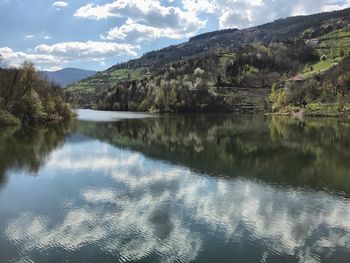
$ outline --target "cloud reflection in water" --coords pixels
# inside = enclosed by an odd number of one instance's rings
[[[62,220],[52,224],[52,219],[29,212],[24,213],[9,223],[5,234],[14,242],[21,245],[23,257],[28,258],[34,250],[42,253],[51,248],[59,247],[69,252],[77,251],[85,246],[95,246],[104,253],[117,255],[121,261],[137,261],[154,255],[159,256],[162,262],[189,262],[199,257],[210,235],[220,239],[225,245],[234,249],[244,236],[248,234],[252,244],[261,243],[265,251],[260,257],[265,260],[274,255],[293,256],[302,262],[306,261],[317,262],[321,260],[315,255],[331,257],[338,248],[350,249],[350,204],[348,200],[321,192],[316,192],[303,189],[281,188],[255,181],[238,178],[230,180],[198,174],[186,168],[147,158],[141,154],[116,148],[104,143],[92,141],[79,144],[68,144],[53,153],[44,168],[54,172],[54,176],[59,176],[62,171],[70,171],[72,177],[78,173],[107,175],[109,183],[102,186],[91,186],[78,189],[80,202],[72,202],[61,211]],[[63,205],[67,200],[61,200]]]

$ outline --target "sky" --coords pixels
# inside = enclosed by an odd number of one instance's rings
[[[192,36],[202,33],[225,28],[246,28],[293,15],[301,15],[334,10],[350,7],[350,0],[115,0],[64,0],[60,1],[50,0],[0,0],[0,53],[7,66],[18,66],[26,60],[32,61],[38,69],[51,71],[69,67],[74,67],[93,70],[103,70],[115,64],[139,57],[146,52],[186,41]]]

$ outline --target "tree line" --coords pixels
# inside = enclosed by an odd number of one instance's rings
[[[46,123],[52,121],[59,121],[71,117],[72,115],[69,104],[65,103],[62,89],[59,85],[49,81],[40,73],[36,70],[33,63],[26,61],[18,68],[0,68],[0,125],[13,124],[19,124]]]

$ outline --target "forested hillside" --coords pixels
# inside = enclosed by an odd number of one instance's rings
[[[296,111],[301,108],[312,114],[318,114],[326,110],[328,114],[336,114],[349,111],[349,85],[350,17],[350,8],[339,11],[281,19],[267,24],[242,30],[231,29],[207,33],[191,38],[188,42],[145,54],[141,58],[117,65],[66,88],[67,100],[82,107],[110,110],[151,111],[237,111],[242,112],[271,111]]]
[[[40,123],[62,120],[71,116],[71,112],[68,104],[64,102],[63,93],[62,88],[58,85],[53,84],[44,78],[40,73],[36,71],[34,65],[29,62],[25,62],[21,68],[0,69],[0,125]]]

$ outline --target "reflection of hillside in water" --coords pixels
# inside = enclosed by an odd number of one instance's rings
[[[95,246],[104,253],[118,256],[119,261],[135,261],[147,258],[158,259],[163,262],[187,262],[195,259],[201,262],[205,261],[203,257],[209,262],[211,257],[220,257],[217,253],[200,254],[205,249],[210,250],[210,242],[220,242],[228,250],[222,250],[226,260],[236,251],[241,251],[241,259],[250,259],[253,263],[263,259],[267,262],[276,261],[290,257],[305,262],[315,262],[325,259],[336,262],[339,251],[350,253],[350,201],[321,192],[276,187],[245,179],[239,178],[229,180],[201,175],[186,168],[146,158],[141,154],[115,148],[105,143],[85,142],[79,145],[67,145],[57,151],[48,159],[47,166],[58,174],[68,169],[72,176],[79,173],[107,175],[111,181],[103,186],[81,189],[81,193],[77,200],[72,200],[65,206],[64,213],[58,223],[53,224],[52,219],[26,212],[11,222],[5,231],[7,236],[17,244],[21,244],[24,257],[30,259],[33,255],[40,259],[38,255],[61,248],[68,254],[88,246]]]
[[[113,144],[142,152],[151,157],[177,163],[202,172],[226,176],[243,176],[249,178],[259,178],[274,183],[286,185],[310,187],[316,189],[326,189],[341,193],[350,194],[350,178],[349,174],[350,166],[350,124],[339,120],[329,120],[325,119],[298,121],[287,118],[265,118],[261,116],[213,116],[188,115],[186,116],[175,116],[138,120],[129,120],[113,123],[104,123],[80,122],[78,130],[84,134]]]
[[[44,165],[47,158],[50,153],[57,148],[62,146],[65,138],[70,131],[70,127],[71,123],[64,123],[59,126],[40,127],[40,126],[28,128],[14,127],[9,127],[1,128],[0,133],[0,187],[6,180],[6,171],[11,170],[23,169],[36,174],[43,165]]]

